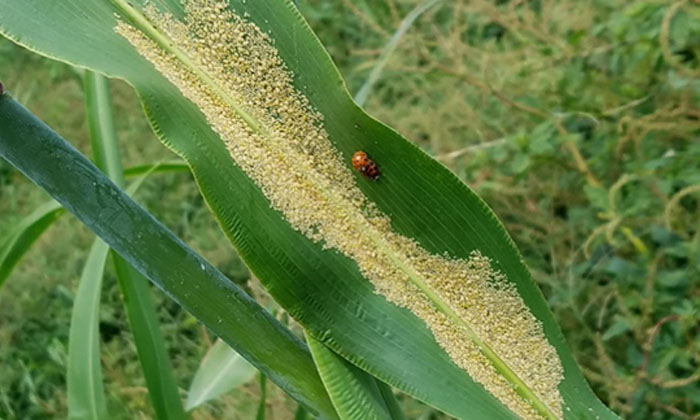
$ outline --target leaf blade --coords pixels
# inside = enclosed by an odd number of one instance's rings
[[[151,298],[147,280],[143,277],[118,255],[114,253],[113,260],[119,285],[123,295],[126,312],[148,389],[150,398],[159,419],[182,419],[187,418],[180,399],[177,386],[168,355],[158,324],[156,312]],[[117,186],[123,188],[125,184],[125,179],[114,124],[112,103],[108,81],[104,76],[87,70],[85,76],[85,87],[88,119],[93,156],[97,166],[110,177]],[[156,168],[153,168],[130,186],[126,193],[133,195],[145,179]]]
[[[331,420],[337,417],[305,345],[286,328],[200,256],[196,254],[113,184],[90,162],[61,138],[8,96],[0,96],[0,155],[40,186],[106,241],[132,265],[256,366],[294,398]],[[196,281],[199,287],[195,290],[190,286]]]
[[[391,414],[377,383],[374,378],[335,354],[321,343],[307,334],[306,338],[309,346],[322,379],[338,413],[343,420],[378,420],[401,419]]]
[[[93,159],[98,167],[120,187],[124,187],[125,183],[114,122],[113,110],[109,88],[108,80],[100,74],[87,70],[84,75],[84,87],[86,99],[86,112],[89,129]]]
[[[5,239],[0,245],[0,287],[8,278],[17,264],[32,245],[53,223],[63,212],[62,208],[56,201],[52,200],[40,206],[32,213],[20,221],[14,229],[7,235]]]
[[[258,371],[236,352],[221,340],[217,340],[204,357],[194,377],[188,393],[186,409],[191,410],[202,404],[251,381]]]
[[[162,419],[183,419],[187,417],[183,409],[172,367],[159,326],[147,279],[131,267],[121,256],[112,251],[112,256],[116,271],[118,280],[124,299],[124,303],[131,330],[139,357],[149,393],[157,418]]]
[[[67,376],[68,412],[68,419],[89,419],[93,420],[109,418],[107,408],[102,377],[99,348],[99,315],[100,295],[105,264],[109,249],[108,245],[97,238],[91,248],[84,266],[72,311],[69,339]]]
[[[259,376],[260,390],[260,400],[258,405],[258,409],[256,415],[256,420],[265,420],[266,416],[267,392],[267,378],[262,372]]]

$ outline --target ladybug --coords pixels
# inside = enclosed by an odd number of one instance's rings
[[[352,165],[356,170],[360,171],[363,175],[372,180],[378,179],[379,175],[379,171],[378,167],[374,161],[369,158],[367,154],[363,151],[358,151],[353,154],[352,160]]]

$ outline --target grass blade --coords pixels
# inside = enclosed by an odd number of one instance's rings
[[[127,315],[148,389],[150,398],[158,419],[183,419],[187,417],[183,409],[177,386],[170,361],[160,329],[147,280],[121,257],[112,251],[113,259],[119,284],[123,295]]]
[[[51,200],[38,208],[19,223],[6,237],[0,246],[0,287],[10,275],[15,266],[32,245],[41,235],[63,212],[63,208],[55,201]]]
[[[338,414],[344,420],[397,420],[402,417],[393,417],[390,413],[375,379],[370,375],[346,361],[311,336],[306,334],[307,342],[311,350],[319,372]]]
[[[182,419],[187,418],[180,399],[177,386],[163,338],[160,332],[155,309],[151,298],[147,280],[125,262],[122,258],[115,254],[114,263],[120,288],[124,296],[125,308],[153,406],[159,419]],[[93,155],[96,164],[120,187],[124,187],[125,182],[113,119],[113,112],[108,80],[104,76],[87,70],[85,76],[85,89],[87,101],[87,111]],[[132,194],[150,172],[146,172],[130,189]]]
[[[87,114],[93,158],[97,166],[119,186],[123,188],[125,184],[115,127],[114,128],[113,110],[108,81],[103,75],[90,71],[86,71],[84,77],[84,86],[86,98]]]
[[[190,172],[189,168],[185,162],[181,160],[172,160],[168,161],[150,164],[134,166],[124,169],[124,176],[128,178],[130,177],[139,176],[149,172],[158,173],[185,172]]]
[[[20,221],[14,229],[6,235],[5,240],[0,243],[0,288],[9,277],[15,267],[30,248],[49,227],[64,213],[64,209],[56,201],[51,200],[38,208],[24,219]],[[189,168],[184,162],[176,160],[166,162],[136,166],[124,169],[124,177],[129,178],[143,175],[147,173],[189,172]]]
[[[99,318],[100,298],[105,265],[110,247],[97,237],[92,246],[81,276],[72,311],[69,340],[67,379],[68,385],[68,418],[73,419],[99,419],[108,418],[100,363]],[[140,356],[143,351],[148,355],[155,355],[146,362],[154,362],[152,369],[156,375],[147,375],[147,380],[157,379],[159,374],[165,377],[160,381],[165,382],[169,379],[174,382],[173,378],[167,378],[168,372],[160,372],[156,370],[162,364],[156,352],[143,350],[150,346],[137,346]],[[185,418],[175,389],[175,405],[171,398],[168,402],[174,405],[165,411],[177,411],[177,406],[182,414],[180,418]],[[144,333],[152,333],[154,342],[160,338],[156,327],[155,331],[139,331],[138,338],[145,337]],[[131,185],[127,192],[132,195],[146,178],[142,178]],[[155,387],[155,395],[160,397],[160,387]],[[147,297],[150,290],[139,290]],[[139,312],[135,311],[129,314],[139,316]],[[136,302],[142,302],[144,298],[140,297]],[[154,391],[149,387],[153,399]],[[155,313],[151,322],[155,322]],[[155,408],[160,408],[158,403]]]
[[[337,416],[317,373],[308,348],[284,326],[214,267],[189,248],[164,226],[120,190],[81,154],[15,101],[6,95],[0,97],[0,155],[40,186],[102,238],[134,267],[181,305],[294,398],[325,418],[333,419]]]
[[[390,386],[383,382],[375,378],[377,385],[388,410],[390,414],[392,419],[397,420],[406,420],[405,416]]]
[[[260,400],[256,417],[256,420],[265,420],[266,416],[266,399],[267,393],[266,389],[267,377],[261,373],[260,376]]]
[[[103,274],[109,246],[98,238],[92,246],[83,270],[73,306],[69,338],[67,379],[68,391],[68,418],[77,420],[88,419],[108,419],[101,369],[99,347],[99,305]]]
[[[301,405],[299,405],[295,413],[294,420],[306,420],[309,418],[306,409]]]
[[[257,369],[251,365],[247,361],[219,338],[209,350],[203,359],[195,375],[189,390],[186,405],[188,411],[193,409],[202,404],[251,381],[255,376]]]
[[[402,21],[399,27],[384,47],[381,52],[377,62],[371,71],[367,79],[355,96],[355,101],[360,107],[364,106],[369,95],[376,82],[378,81],[385,66],[403,36],[410,28],[419,16],[443,0],[428,0],[414,8]]]

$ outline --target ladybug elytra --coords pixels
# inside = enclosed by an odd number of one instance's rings
[[[368,178],[372,180],[376,180],[379,176],[379,171],[378,167],[374,161],[369,158],[367,154],[363,151],[358,151],[353,154],[352,160],[352,165],[355,169],[359,171]]]

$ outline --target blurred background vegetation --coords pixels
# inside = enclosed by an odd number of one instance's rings
[[[614,410],[629,419],[700,419],[700,55],[700,1],[559,0],[443,0],[424,11],[402,37],[365,102],[368,112],[396,129],[455,172],[487,201],[507,226],[547,298],[592,388]],[[70,312],[75,289],[93,235],[72,217],[64,217],[32,248],[0,291],[0,419],[64,418],[66,414],[65,369]],[[360,89],[406,15],[426,2],[415,0],[299,0],[300,9],[332,55],[353,94]],[[80,72],[0,40],[0,78],[14,96],[83,152],[90,153]],[[136,198],[188,243],[233,279],[264,299],[263,293],[213,221],[191,177],[180,172],[150,177]],[[153,418],[152,411],[114,276],[107,274],[101,317],[102,361],[111,412],[122,418]],[[186,389],[213,337],[189,315],[157,291],[153,292],[180,388]],[[121,81],[112,81],[116,119],[125,164],[130,167],[172,157],[151,132],[132,89]],[[0,161],[0,238],[48,197],[5,162]],[[254,382],[194,411],[193,418],[252,419],[256,410],[260,385]],[[295,403],[268,382],[268,419],[292,419]],[[401,398],[409,419],[445,418],[420,403]]]

